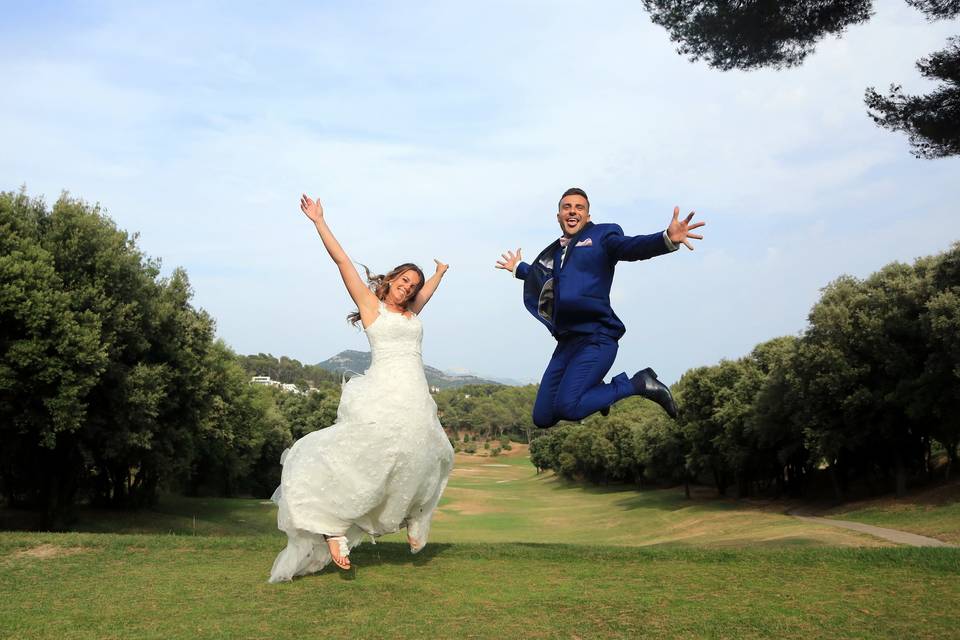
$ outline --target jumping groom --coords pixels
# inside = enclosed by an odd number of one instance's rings
[[[679,220],[679,208],[674,209],[673,218],[666,230],[651,235],[625,236],[618,224],[595,224],[590,222],[588,195],[580,188],[570,188],[562,195],[557,216],[563,236],[546,247],[530,265],[521,261],[521,251],[504,253],[495,267],[511,271],[524,283],[523,297],[526,308],[548,328],[557,341],[557,346],[543,376],[533,410],[533,422],[540,428],[551,427],[560,420],[578,421],[599,410],[605,414],[614,402],[636,394],[655,401],[672,417],[676,417],[676,406],[668,388],[660,382],[652,369],[646,368],[629,377],[623,372],[604,384],[603,379],[615,360],[619,340],[626,328],[610,307],[610,291],[617,262],[642,260],[676,251],[681,243],[691,250],[690,238],[700,240],[703,236],[690,232],[706,223],[691,223],[694,212]]]

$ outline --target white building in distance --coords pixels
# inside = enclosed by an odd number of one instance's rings
[[[296,385],[288,383],[282,383],[279,381],[273,380],[268,376],[253,376],[250,381],[251,384],[255,384],[267,386],[273,386],[277,387],[282,391],[287,393],[304,394]]]

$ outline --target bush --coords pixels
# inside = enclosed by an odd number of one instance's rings
[[[476,453],[477,449],[476,444],[473,442],[472,442],[465,444],[464,451],[469,454],[473,454]]]
[[[501,448],[497,447],[491,450],[491,456],[495,456],[493,457],[499,456],[501,452]]]
[[[490,443],[489,441],[485,441],[484,444],[484,448],[485,450],[489,450],[491,447],[490,448]]]

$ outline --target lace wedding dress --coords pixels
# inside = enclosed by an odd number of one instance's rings
[[[352,378],[343,387],[336,423],[330,427],[305,435],[284,452],[281,484],[272,498],[279,506],[278,528],[288,534],[288,544],[275,560],[269,582],[281,582],[322,569],[332,559],[324,535],[346,535],[350,549],[359,544],[364,533],[377,537],[406,527],[417,551],[426,543],[432,516],[446,484],[453,462],[453,450],[437,418],[437,407],[429,392],[421,357],[422,323],[416,315],[409,317],[388,311],[381,302],[379,316],[366,330],[372,357],[371,365],[364,375]]]

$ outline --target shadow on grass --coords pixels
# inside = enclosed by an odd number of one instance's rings
[[[633,484],[623,483],[613,483],[605,485],[590,485],[556,476],[542,479],[550,490],[557,492],[578,492],[590,495],[624,494],[623,498],[613,502],[612,505],[627,511],[641,508],[668,511],[679,511],[693,507],[721,510],[750,507],[739,503],[733,498],[718,496],[714,488],[696,487],[692,488],[693,496],[688,500],[684,495],[682,487],[654,487],[642,489]]]
[[[159,533],[164,534],[218,536],[242,536],[271,534],[276,533],[276,506],[266,500],[246,498],[208,498],[186,497],[169,494],[162,496],[156,505],[134,509],[114,509],[77,505],[62,531],[88,533],[145,534]],[[45,530],[41,512],[24,509],[0,508],[0,530],[11,531],[40,532]]]
[[[407,545],[403,543],[381,542],[376,544],[365,542],[352,550],[350,554],[351,569],[347,571],[340,570],[331,562],[319,572],[293,579],[297,581],[307,579],[333,579],[334,573],[339,579],[348,581],[357,579],[364,570],[386,565],[417,567],[428,565],[433,559],[452,549],[455,545],[447,543],[430,543],[423,550],[416,554],[411,554]]]

